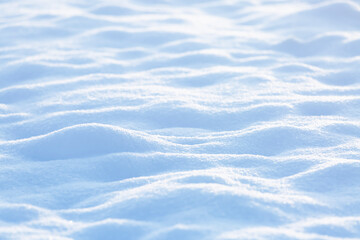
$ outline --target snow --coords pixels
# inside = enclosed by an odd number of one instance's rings
[[[159,0],[89,1],[1,0],[0,6],[0,122],[0,239],[145,239],[360,239],[360,5],[357,1],[339,0],[335,1],[315,0],[288,1],[282,0]]]

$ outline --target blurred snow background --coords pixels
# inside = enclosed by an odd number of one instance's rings
[[[124,0],[120,1],[68,0],[56,1],[34,0],[0,0],[0,239],[311,239],[360,239],[360,5],[358,1],[284,0]]]

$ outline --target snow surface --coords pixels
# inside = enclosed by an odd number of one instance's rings
[[[36,0],[0,0],[0,239],[139,239],[143,240],[160,239],[360,239],[360,3],[356,1],[300,0],[123,0],[119,1],[71,0],[54,1]]]

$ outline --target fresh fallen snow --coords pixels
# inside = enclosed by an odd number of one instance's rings
[[[182,239],[360,239],[360,5],[357,1],[213,0],[160,0],[88,1],[2,0],[0,6],[0,138],[0,239]]]

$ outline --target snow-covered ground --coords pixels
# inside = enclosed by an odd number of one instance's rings
[[[142,239],[277,239],[360,239],[360,5],[359,1],[299,0],[101,0],[0,0],[0,239]]]

